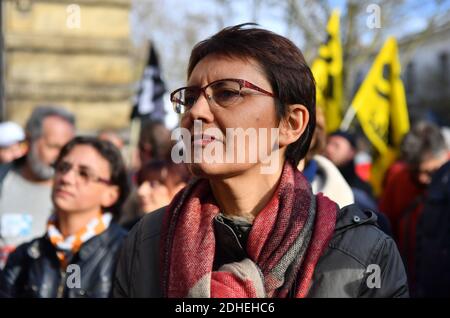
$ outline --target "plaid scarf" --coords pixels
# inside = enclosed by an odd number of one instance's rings
[[[269,202],[256,217],[250,232],[246,248],[248,258],[238,262],[223,265],[218,271],[212,271],[215,251],[215,240],[213,220],[219,213],[219,208],[214,198],[208,181],[204,179],[195,180],[176,196],[166,211],[162,227],[161,251],[162,289],[165,297],[234,297],[287,297],[291,295],[298,297],[306,297],[309,289],[316,264],[326,248],[335,228],[335,224],[338,217],[338,209],[336,204],[321,194],[314,196],[305,177],[289,163],[285,163],[278,188]]]
[[[52,214],[49,219],[47,226],[47,235],[50,241],[57,251],[57,256],[64,270],[67,266],[72,256],[76,254],[80,249],[83,243],[105,231],[109,226],[112,219],[112,214],[99,212],[98,216],[94,218],[83,228],[76,233],[65,238],[64,238],[58,228],[56,214]]]

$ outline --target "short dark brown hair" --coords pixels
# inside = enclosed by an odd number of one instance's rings
[[[198,43],[191,52],[187,74],[189,78],[196,65],[205,57],[212,54],[234,58],[249,59],[255,60],[262,69],[271,85],[276,102],[277,113],[279,120],[287,114],[289,104],[303,104],[309,111],[309,122],[303,134],[298,140],[287,147],[286,158],[296,165],[307,153],[315,127],[316,117],[315,113],[316,91],[314,77],[304,58],[300,49],[290,40],[273,32],[255,27],[254,23],[247,23],[226,28],[209,38]]]

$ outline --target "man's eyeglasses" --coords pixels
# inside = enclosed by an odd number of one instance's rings
[[[170,98],[174,108],[174,111],[179,114],[183,114],[191,109],[202,93],[204,95],[208,102],[211,101],[223,107],[228,107],[237,103],[243,99],[244,95],[243,89],[245,88],[253,90],[263,94],[264,95],[273,97],[273,94],[245,80],[239,79],[222,79],[210,83],[203,87],[192,86],[180,88],[171,93]]]
[[[91,171],[87,168],[82,166],[78,168],[77,168],[72,164],[68,162],[64,161],[63,161],[54,165],[55,172],[57,175],[61,175],[61,176],[66,174],[73,169],[75,172],[77,177],[82,183],[86,184],[92,182],[98,182],[110,185],[112,181],[96,176],[94,172]]]

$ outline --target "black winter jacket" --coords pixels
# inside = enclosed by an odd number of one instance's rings
[[[115,223],[111,223],[107,230],[84,243],[78,253],[74,255],[66,271],[62,271],[54,247],[46,236],[32,240],[19,246],[9,257],[6,265],[0,276],[0,293],[10,297],[22,297],[45,298],[65,297],[72,298],[84,297],[97,298],[105,298],[111,296],[113,277],[117,262],[118,253],[126,235],[126,231]]]
[[[342,215],[337,222],[334,234],[327,248],[317,264],[308,296],[309,297],[409,297],[406,273],[395,242],[378,228],[375,213],[368,211],[362,211],[353,204],[343,208]],[[133,229],[125,242],[121,252],[113,288],[113,297],[161,297],[159,260],[160,232],[164,208],[145,216]],[[216,226],[221,226],[215,218]]]

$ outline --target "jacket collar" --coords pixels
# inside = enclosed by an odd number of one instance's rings
[[[377,219],[377,215],[373,211],[369,210],[363,210],[358,207],[354,204],[342,208],[342,212],[340,218],[338,219],[336,224],[334,236],[336,236],[352,228],[359,226],[363,224],[371,224],[376,225]]]
[[[120,227],[115,224],[116,223],[111,223],[109,227],[105,231],[98,235],[92,238],[83,244],[80,249],[79,254],[80,259],[87,259],[99,250],[99,248],[103,246],[107,246],[110,242],[115,240],[119,236],[121,231]]]
[[[115,240],[124,231],[121,227],[116,224],[112,222],[108,228],[103,232],[99,235],[95,236],[84,243],[81,247],[78,253],[78,257],[82,260],[88,259],[95,253],[103,246],[107,246],[111,242]],[[35,259],[39,258],[42,255],[46,255],[50,250],[55,251],[54,247],[49,240],[48,236],[44,234],[43,241],[46,244],[40,244],[40,240],[36,240],[29,246],[27,251],[29,256]]]

